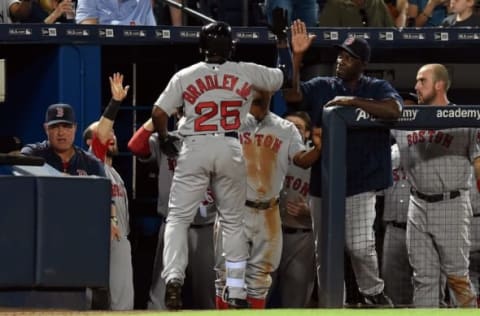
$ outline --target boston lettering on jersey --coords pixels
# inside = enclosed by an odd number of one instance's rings
[[[429,130],[420,130],[418,131],[414,131],[407,134],[407,138],[408,146],[414,145],[418,143],[432,143],[439,144],[447,148],[450,146],[453,140],[453,136],[449,134],[445,133],[441,131]]]
[[[244,132],[244,133],[240,135],[240,143],[243,145],[254,144],[261,147],[271,148],[274,152],[278,153],[283,142],[283,141],[279,139],[273,135],[267,134],[268,135],[260,134],[256,134],[252,135],[252,133],[248,132]]]
[[[406,173],[405,172],[403,168],[394,168],[393,171],[393,180],[394,182],[398,182],[398,181],[407,179]]]
[[[124,197],[124,193],[121,187],[117,184],[112,184],[112,193],[111,191],[112,198],[117,197]]]
[[[217,89],[233,91],[237,94],[243,99],[247,98],[251,91],[251,84],[247,82],[239,82],[239,77],[231,74],[224,74],[223,78],[218,75],[207,75],[202,78],[195,79],[195,84],[188,85],[186,89],[183,93],[183,98],[188,102],[192,104],[204,93],[211,90]]]
[[[306,197],[308,195],[309,189],[309,184],[308,182],[304,182],[301,178],[297,178],[291,175],[286,175],[284,184],[286,189],[292,189],[299,192],[302,195]]]

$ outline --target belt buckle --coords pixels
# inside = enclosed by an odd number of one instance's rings
[[[444,192],[443,195],[443,200],[447,200],[450,199],[450,192]]]

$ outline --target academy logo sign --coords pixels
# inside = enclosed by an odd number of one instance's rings
[[[465,109],[457,108],[455,109],[445,109],[437,110],[436,117],[444,119],[459,118],[473,119],[480,120],[480,110],[478,109]]]
[[[403,121],[401,122],[408,121],[414,121],[416,118],[419,111],[418,109],[403,109],[401,117],[396,121]],[[356,109],[356,121],[367,120],[374,122],[379,120],[378,118],[361,109],[357,108]]]
[[[355,109],[356,113],[356,121],[365,120],[367,120],[372,121],[372,122],[377,120],[378,119],[374,116],[363,110],[359,108],[357,108]]]

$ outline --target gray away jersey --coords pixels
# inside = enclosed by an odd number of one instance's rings
[[[469,189],[471,184],[472,170],[472,164],[475,158],[480,156],[480,147],[478,141],[478,136],[479,130],[470,128],[455,128],[453,129],[408,131],[392,130],[392,134],[395,138],[399,146],[401,159],[401,164],[405,170],[412,186],[422,193],[431,194],[441,193],[461,189]]]
[[[252,63],[236,62],[228,61],[222,64],[215,64],[200,62],[179,71],[173,76],[165,89],[156,101],[154,106],[159,106],[170,116],[178,107],[185,105],[184,110],[186,121],[178,130],[181,135],[203,134],[216,132],[221,133],[231,131],[237,131],[249,110],[253,96],[252,88],[270,91],[275,91],[279,89],[283,81],[283,74],[281,70],[276,68],[270,68]]]

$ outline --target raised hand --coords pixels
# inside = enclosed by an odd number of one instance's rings
[[[117,73],[112,74],[114,75],[110,77],[109,76],[111,90],[112,98],[117,101],[123,101],[127,95],[130,86],[123,86],[123,78],[124,78],[123,74]]]
[[[306,26],[304,22],[298,19],[293,22],[291,31],[292,33],[291,46],[292,44],[292,50],[294,54],[302,54],[307,51],[316,37],[316,35],[307,32]]]

